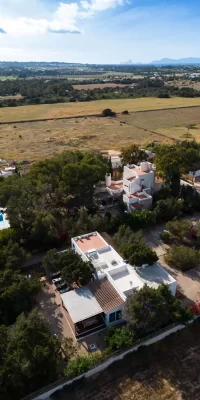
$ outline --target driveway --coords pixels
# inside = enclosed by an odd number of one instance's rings
[[[147,231],[144,234],[147,243],[157,254],[159,259],[159,263],[176,279],[177,283],[177,287],[183,294],[185,296],[184,303],[187,304],[195,302],[200,299],[200,267],[190,270],[184,273],[173,268],[172,268],[165,262],[164,257],[169,247],[168,245],[164,244],[160,238],[160,234],[165,228],[166,224],[164,224],[154,228],[153,230]],[[194,223],[200,220],[200,216],[197,212],[197,214],[187,217],[187,219]]]

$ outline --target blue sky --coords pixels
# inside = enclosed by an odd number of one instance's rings
[[[61,1],[55,0],[0,0],[0,60],[35,61],[55,61],[101,63],[117,63],[131,59],[135,62],[146,62],[167,57],[173,58],[192,57],[200,57],[200,2],[196,0],[89,0],[65,0]]]

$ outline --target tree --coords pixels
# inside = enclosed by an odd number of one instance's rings
[[[185,238],[189,236],[191,224],[191,222],[187,220],[173,220],[175,221],[171,221],[166,224],[166,229],[170,232],[171,240],[182,242],[180,241],[184,241]]]
[[[130,228],[125,225],[122,225],[117,232],[114,237],[114,241],[116,245],[119,249],[124,258],[128,260],[129,263],[133,265],[140,266],[144,264],[151,264],[155,263],[158,259],[157,255],[151,248],[147,246],[145,241],[143,235],[142,231],[140,231],[133,233]]]
[[[55,271],[61,271],[62,278],[64,279],[69,286],[75,283],[79,285],[85,285],[89,283],[93,278],[95,270],[92,263],[90,261],[84,262],[81,256],[71,249],[67,249],[66,251],[53,253],[53,250],[50,250],[46,255],[43,262],[43,266],[48,270],[48,274]]]
[[[141,265],[146,264],[150,265],[158,261],[158,257],[156,253],[156,252],[146,245],[143,244],[137,245],[134,243],[132,244],[124,245],[122,252],[124,258],[128,260],[128,262],[132,265],[139,266],[143,266]]]
[[[0,269],[6,269],[4,268],[13,269],[19,267],[29,256],[29,254],[25,251],[23,247],[20,246],[17,242],[13,242],[13,240],[9,240],[7,244],[0,247]]]
[[[80,355],[75,358],[75,359],[70,361],[67,365],[64,370],[64,374],[71,377],[80,375],[88,371],[94,367],[99,361],[102,361],[103,357],[101,354],[96,353],[93,354],[80,356]]]
[[[175,197],[179,195],[180,189],[180,178],[183,168],[183,157],[182,152],[179,145],[160,145],[156,147],[156,153],[155,162],[157,170],[157,173],[165,179],[166,185],[169,185],[172,191],[172,193]]]
[[[28,313],[32,308],[32,297],[38,293],[41,289],[41,285],[37,278],[27,278],[18,272],[13,272],[13,270],[6,269],[5,271],[0,271],[0,323],[7,325],[14,323],[17,317],[23,312]]]
[[[3,341],[0,346],[0,355],[3,360],[0,371],[0,390],[2,400],[14,399],[19,400],[23,397],[41,388],[57,379],[58,376],[57,369],[58,362],[61,360],[60,355],[60,346],[57,340],[49,333],[49,329],[42,317],[34,311],[26,317],[22,314],[17,320],[14,326],[6,330],[6,327],[0,327],[0,337],[3,337]]]
[[[181,199],[169,198],[165,200],[159,200],[156,204],[156,206],[154,210],[154,215],[157,222],[167,221],[171,220],[176,217],[176,218],[180,218],[183,214],[183,202]]]
[[[112,327],[109,328],[105,337],[104,338],[105,342],[108,346],[109,350],[114,351],[128,347],[130,347],[133,343],[135,338],[134,336],[134,332],[127,326],[123,326],[122,328],[118,328]]]
[[[134,144],[130,146],[130,147],[122,149],[121,155],[123,164],[136,164],[136,165],[141,162],[147,160],[148,156],[145,152],[145,151],[140,149],[136,144]]]
[[[180,246],[172,245],[168,250],[166,255],[165,256],[165,261],[172,267],[180,270],[184,272],[192,268],[198,267],[200,262],[200,251],[192,248],[190,248],[183,246],[178,245]]]
[[[137,292],[132,295],[128,296],[124,308],[124,316],[128,323],[132,325],[136,331],[140,336],[146,335],[156,331],[174,322],[178,322],[186,320],[191,317],[191,313],[183,307],[182,308],[181,302],[172,295],[167,285],[161,285],[156,289],[144,285],[144,287]]]
[[[108,108],[106,109],[104,109],[102,113],[102,116],[105,117],[113,117],[117,114],[110,109]]]
[[[45,255],[42,261],[42,267],[45,271],[48,279],[50,280],[53,272],[56,272],[57,268],[55,264],[55,255],[57,251],[55,248],[50,250],[49,250]]]

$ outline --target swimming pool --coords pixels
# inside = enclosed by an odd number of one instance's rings
[[[7,217],[4,211],[3,214],[0,210],[0,230],[6,229],[10,227],[9,220],[8,222]]]

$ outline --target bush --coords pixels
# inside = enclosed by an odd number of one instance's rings
[[[103,356],[100,354],[95,353],[97,354],[93,354],[86,356],[79,356],[77,357],[73,360],[68,363],[64,370],[64,374],[68,376],[77,376],[82,374],[88,371],[94,367],[99,361],[103,360]]]
[[[176,217],[179,218],[183,215],[183,201],[174,198],[170,198],[165,200],[160,200],[158,201],[155,209],[154,210],[154,214],[156,221],[156,222],[169,221]]]
[[[110,109],[108,108],[106,109],[104,109],[102,113],[102,116],[105,117],[112,117],[116,115],[117,114]]]
[[[127,115],[129,114],[128,110],[124,110],[122,113],[122,114]]]
[[[109,328],[107,333],[105,337],[104,338],[106,344],[107,344],[110,351],[116,351],[120,349],[125,349],[123,348],[129,347],[133,344],[135,337],[134,338],[134,333],[128,326],[124,326],[121,328],[115,328],[113,327]]]
[[[189,270],[189,269],[197,267],[200,263],[200,251],[190,248],[183,246],[175,246],[175,245],[170,248],[165,256],[165,260],[170,266],[178,269],[184,272],[185,271]]]

